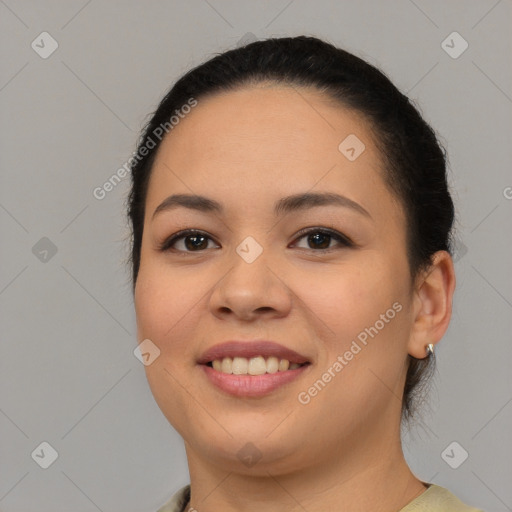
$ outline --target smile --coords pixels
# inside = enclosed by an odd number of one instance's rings
[[[208,365],[218,372],[226,374],[241,375],[249,375],[254,376],[266,374],[276,374],[274,373],[297,369],[303,365],[296,363],[291,363],[286,359],[282,359],[272,356],[266,358],[260,355],[252,358],[240,357],[226,357],[212,361]]]
[[[232,396],[248,398],[263,397],[298,378],[312,365],[308,357],[278,343],[266,340],[240,341],[231,340],[211,347],[198,358],[197,362],[210,383],[219,390]]]
[[[274,373],[265,373],[258,375],[225,373],[217,370],[208,365],[200,365],[208,380],[214,387],[227,394],[240,398],[261,398],[272,393],[286,384],[288,384],[297,379],[311,366],[308,362],[292,369],[291,366],[286,370],[278,371]]]

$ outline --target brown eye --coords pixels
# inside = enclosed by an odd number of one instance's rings
[[[212,240],[207,234],[194,230],[185,230],[173,235],[162,243],[159,248],[160,251],[165,251],[172,250],[182,252],[197,252],[208,249],[208,241]]]
[[[337,248],[330,245],[333,240],[337,242],[338,246],[347,247],[351,247],[354,245],[349,238],[336,231],[323,228],[312,228],[300,232],[298,240],[306,238],[307,247],[301,247],[306,249],[328,251]]]
[[[300,237],[296,240],[306,239],[307,247],[299,247],[319,252],[327,252],[344,247],[354,247],[353,243],[349,238],[334,230],[323,228],[310,228],[299,232]],[[168,238],[159,246],[159,250],[163,252],[167,251],[186,252],[200,252],[209,248],[208,243],[214,240],[205,233],[195,230],[185,230],[177,233]],[[337,244],[337,247],[331,245],[334,240]]]
[[[312,248],[319,249],[324,249],[329,248],[332,237],[328,234],[318,232],[316,233],[307,235],[307,240],[309,244],[313,244]]]
[[[200,235],[188,235],[183,238],[185,247],[189,250],[193,251],[197,249],[207,249],[208,243],[204,241],[207,240],[207,237]]]

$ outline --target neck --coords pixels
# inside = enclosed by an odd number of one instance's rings
[[[211,463],[197,453],[186,443],[191,481],[191,501],[185,510],[196,510],[200,512],[211,512],[221,510],[228,512],[281,512],[288,510],[315,512],[328,510],[351,511],[383,510],[398,511],[426,490],[426,486],[413,475],[404,458],[398,434],[397,442],[390,442],[389,438],[383,441],[382,436],[377,444],[366,440],[358,446],[353,444],[351,449],[331,450],[327,457],[300,469],[277,474],[272,468],[262,469],[252,475],[238,473]]]

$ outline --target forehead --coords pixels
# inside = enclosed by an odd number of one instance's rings
[[[249,161],[269,161],[276,160],[283,163],[283,156],[288,160],[318,160],[320,152],[326,157],[338,154],[338,146],[342,137],[357,132],[360,139],[365,139],[366,145],[371,145],[370,134],[361,117],[355,112],[338,105],[315,89],[272,84],[261,84],[215,95],[199,100],[196,108],[163,140],[161,153],[172,150],[175,154],[186,153],[188,159],[228,158]]]
[[[271,204],[279,197],[294,193],[304,192],[313,188],[332,190],[348,196],[361,204],[382,203],[380,207],[387,208],[395,201],[384,183],[381,159],[372,140],[372,134],[361,115],[337,104],[315,89],[263,84],[198,99],[198,105],[178,123],[161,143],[153,169],[147,196],[148,212],[154,210],[158,202],[171,193],[196,193],[221,199],[229,192],[230,201],[238,199],[237,207],[251,205],[266,196]],[[360,143],[364,149],[356,159],[349,159],[340,149],[345,140]]]

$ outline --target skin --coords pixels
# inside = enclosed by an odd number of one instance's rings
[[[432,267],[411,280],[406,254],[406,219],[400,202],[384,182],[384,168],[369,128],[360,115],[332,103],[315,90],[262,84],[205,98],[164,139],[154,164],[147,195],[140,268],[134,295],[139,343],[148,337],[162,352],[145,370],[151,390],[161,410],[184,439],[189,465],[192,492],[190,505],[200,512],[218,511],[367,510],[397,511],[427,489],[405,463],[400,441],[400,410],[408,355],[426,358],[425,346],[439,341],[448,327],[455,281],[452,260],[446,251],[435,253]],[[224,394],[211,384],[195,361],[209,347],[227,340],[271,339],[308,357],[312,364],[299,378],[262,398],[238,398]],[[298,393],[308,390],[351,344],[360,332],[373,325],[397,301],[403,308],[306,406],[298,402]],[[347,207],[319,206],[277,217],[273,214],[274,203],[286,195],[308,192],[332,192],[348,197],[368,211],[369,217]],[[207,213],[181,207],[151,216],[166,196],[179,193],[203,195],[222,203],[225,213]],[[202,230],[210,236],[199,251],[179,239],[172,250],[160,252],[157,245],[186,227]],[[332,238],[323,244],[296,234],[307,227],[331,228],[354,240],[355,247],[345,247]],[[262,246],[263,253],[250,265],[236,253],[236,247],[249,235]],[[355,134],[367,147],[352,163],[337,148],[349,134]],[[263,455],[257,463],[248,468],[236,454],[249,441]]]

